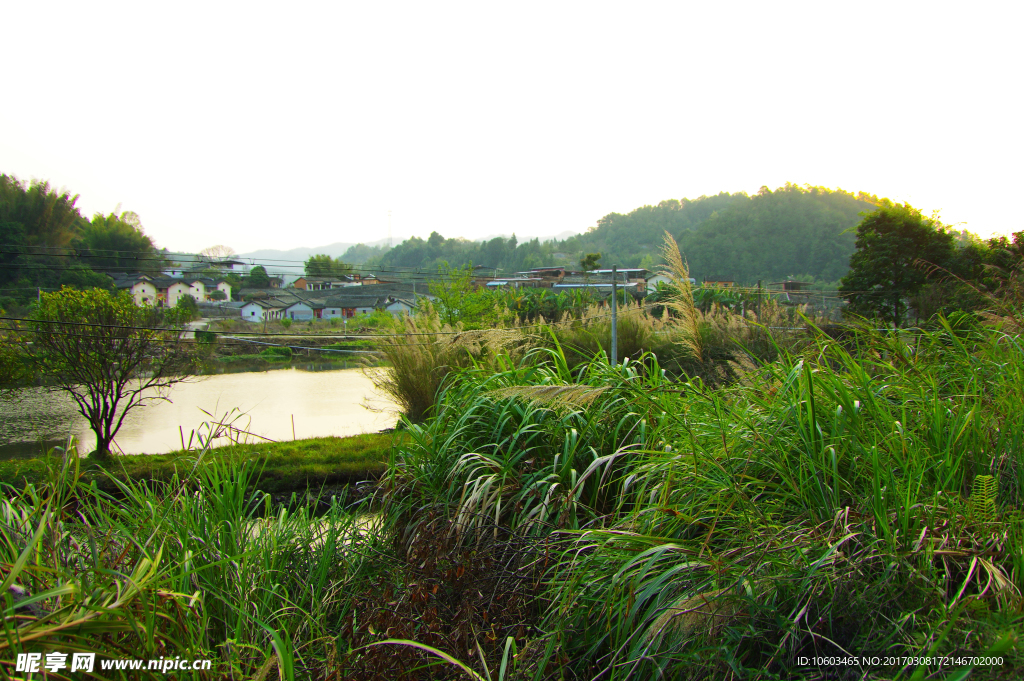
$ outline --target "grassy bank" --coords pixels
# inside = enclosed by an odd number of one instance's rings
[[[909,679],[1020,678],[1024,665],[1018,638],[1024,619],[1024,348],[1018,336],[986,328],[955,329],[942,322],[936,329],[892,332],[851,329],[840,341],[820,332],[795,348],[776,346],[777,358],[738,367],[736,381],[674,380],[649,353],[612,366],[602,354],[576,366],[557,343],[482,354],[469,367],[453,368],[426,420],[408,427],[388,454],[373,522],[334,502],[326,516],[311,507],[277,509],[255,487],[259,446],[212,455],[184,480],[138,484],[127,474],[116,499],[68,466],[49,468],[39,484],[7,489],[0,503],[0,576],[15,589],[6,605],[0,664],[12,667],[16,652],[85,649],[107,656],[210,658],[214,670],[184,673],[181,678],[637,680],[644,679]],[[422,647],[434,647],[479,674],[472,676]],[[281,451],[282,475],[304,456]],[[707,347],[693,342],[690,350],[699,361]]]
[[[326,485],[345,484],[380,477],[393,443],[392,433],[372,433],[346,437],[329,437],[257,444],[241,444],[212,448],[201,455],[194,451],[178,451],[160,455],[133,455],[117,456],[102,464],[89,459],[81,459],[82,482],[86,484],[96,483],[102,490],[113,490],[118,485],[113,481],[170,481],[175,474],[184,475],[199,462],[199,466],[252,464],[256,466],[254,483],[258,489],[272,494],[311,491]],[[0,482],[19,487],[27,483],[39,484],[47,480],[49,463],[42,459],[19,459],[0,462]]]

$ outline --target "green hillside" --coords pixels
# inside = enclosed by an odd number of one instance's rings
[[[415,268],[431,274],[443,261],[452,266],[481,265],[508,273],[535,267],[555,265],[577,266],[581,257],[588,253],[601,253],[601,266],[640,267],[654,268],[658,263],[658,252],[666,230],[676,238],[696,278],[723,276],[745,284],[788,277],[834,282],[845,275],[854,246],[853,228],[860,222],[862,212],[874,210],[878,197],[825,188],[788,184],[773,191],[763,188],[755,195],[722,193],[695,199],[666,200],[655,206],[644,206],[625,214],[613,213],[602,217],[590,231],[564,240],[517,242],[516,237],[478,242],[432,234],[428,240],[413,238],[366,260],[366,267],[396,270]]]

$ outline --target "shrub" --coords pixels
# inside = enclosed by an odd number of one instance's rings
[[[293,353],[291,348],[287,347],[270,347],[259,353],[259,356],[269,361],[276,362],[289,361],[292,357]]]

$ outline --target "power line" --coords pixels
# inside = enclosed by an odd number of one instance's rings
[[[485,333],[491,329],[477,330],[410,332],[391,334],[303,334],[248,332],[205,331],[200,332],[219,335],[294,338],[345,339],[350,338],[365,339],[405,337],[412,336],[452,336]],[[28,324],[45,324],[133,330],[180,332],[178,329],[163,327],[145,327],[121,325],[98,324],[92,323],[26,319],[4,316],[0,316],[0,320],[24,322]],[[586,321],[611,317],[610,313],[586,316],[568,321]],[[553,325],[546,322],[513,327],[507,330],[520,330],[526,328],[539,328]],[[629,312],[636,312],[651,304],[639,305]],[[181,332],[187,332],[192,330],[182,328]]]

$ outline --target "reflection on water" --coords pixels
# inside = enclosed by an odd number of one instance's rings
[[[307,362],[291,361],[284,363],[247,360],[238,362],[209,362],[203,366],[202,371],[203,375],[215,375],[229,373],[260,372],[289,368],[313,372],[341,370],[365,366],[364,362],[349,360],[323,362],[305,361]]]
[[[371,382],[361,369],[338,369],[335,364],[332,370],[300,370],[293,368],[259,372],[229,373],[200,377],[174,387],[168,395],[171,401],[152,402],[129,413],[115,440],[116,448],[126,453],[164,453],[181,448],[183,439],[187,445],[191,432],[212,419],[203,410],[219,418],[238,408],[230,418],[236,426],[260,436],[275,440],[292,440],[293,430],[296,438],[337,435],[342,436],[376,431],[393,426],[396,421],[394,404],[383,400],[375,393]],[[46,447],[60,446],[70,434],[78,440],[80,453],[91,451],[95,445],[94,437],[68,395],[36,387],[18,390],[14,399],[0,401],[0,458],[35,457]]]

